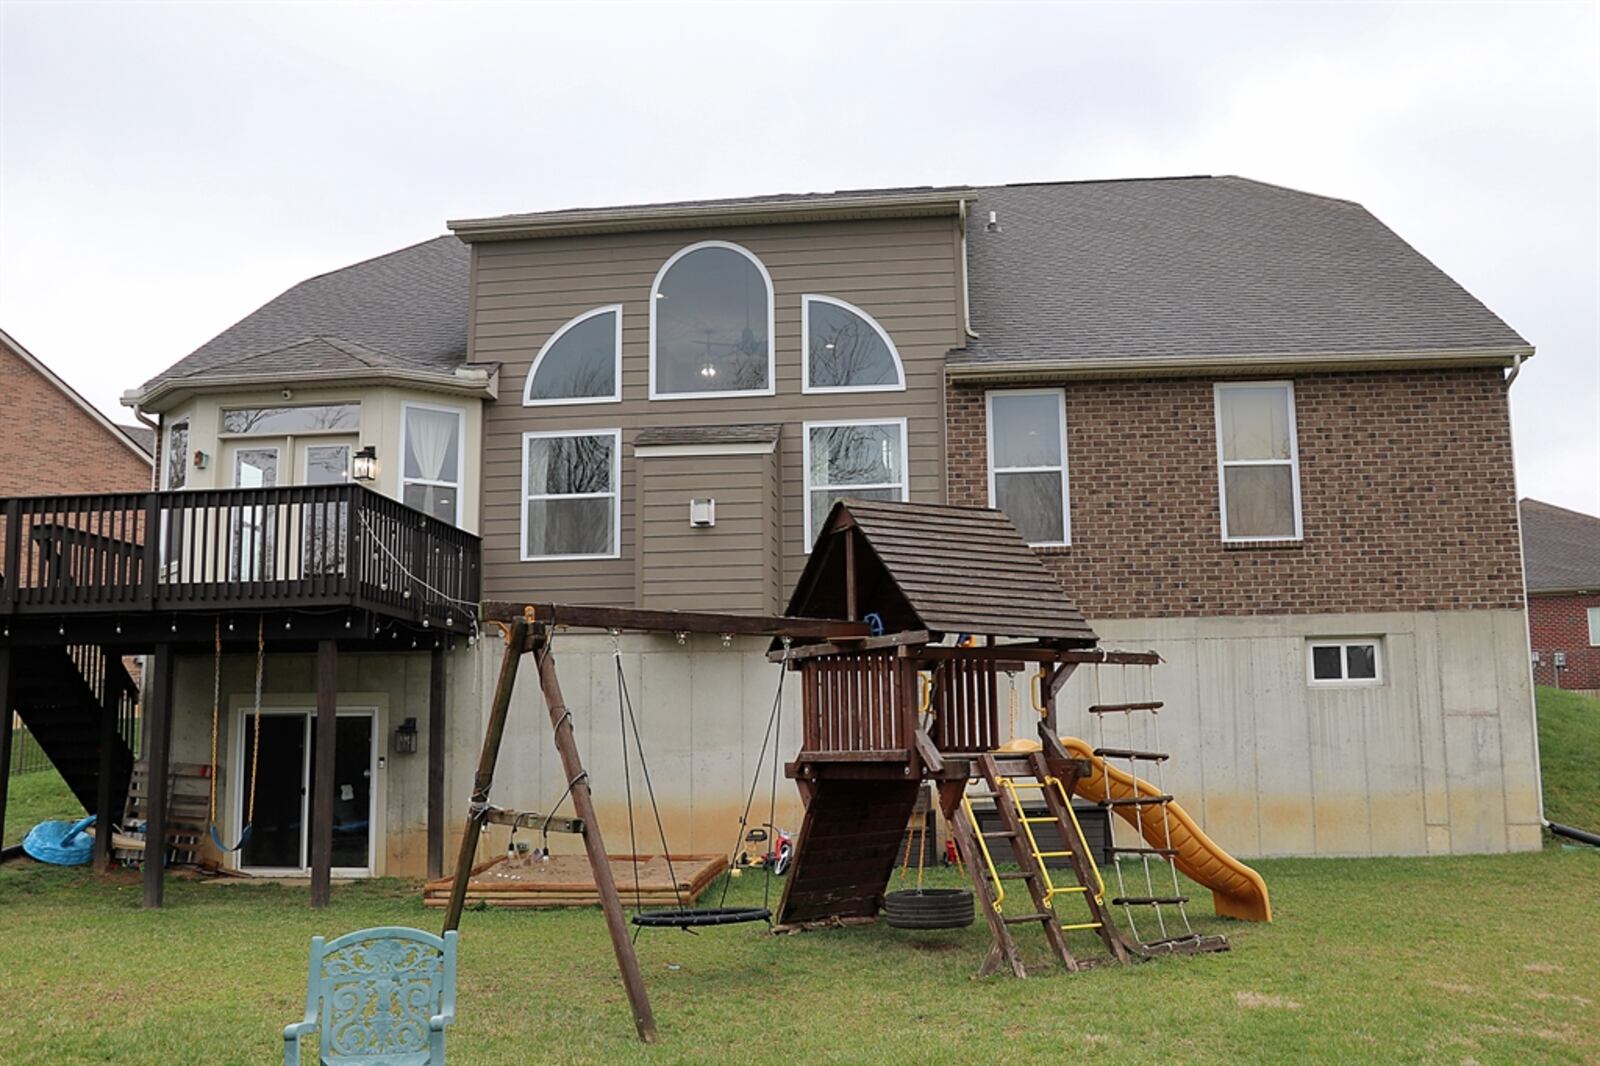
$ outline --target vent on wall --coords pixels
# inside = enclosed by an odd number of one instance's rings
[[[715,526],[715,498],[697,498],[690,500],[689,515],[690,527],[707,528]]]

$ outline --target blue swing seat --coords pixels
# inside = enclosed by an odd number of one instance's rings
[[[443,1066],[445,1059],[445,1028],[454,1022],[457,932],[449,931],[442,938],[407,927],[377,927],[353,932],[327,942],[320,936],[312,938],[304,1019],[283,1029],[285,1066],[300,1066],[300,1037],[320,1029],[318,1060],[323,1066]]]

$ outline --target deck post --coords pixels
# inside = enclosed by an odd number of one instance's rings
[[[4,826],[10,777],[13,740],[13,719],[15,714],[13,701],[14,681],[11,665],[11,648],[0,645],[0,827]]]
[[[101,698],[96,789],[96,828],[93,846],[93,869],[99,873],[106,873],[111,867],[111,846],[116,813],[111,811],[112,797],[113,752],[118,739],[117,718],[120,701],[120,689],[113,682],[115,669],[119,666],[118,658],[109,650],[102,648]]]
[[[143,726],[145,733],[146,769],[146,819],[143,870],[143,907],[160,908],[163,903],[167,842],[167,826],[170,767],[171,714],[173,689],[174,653],[172,644],[161,643],[156,646],[147,678]]]
[[[315,765],[313,771],[310,906],[315,909],[327,907],[331,896],[331,861],[335,774],[338,645],[336,640],[322,640],[318,642],[316,665]],[[374,743],[380,742],[380,738],[374,737]]]
[[[443,877],[444,829],[444,792],[446,733],[446,702],[445,651],[442,645],[433,649],[430,655],[426,808],[427,838],[427,877],[431,880]]]
[[[623,981],[632,1009],[637,1030],[643,1043],[657,1042],[656,1025],[620,898],[615,884],[596,815],[587,778],[575,740],[571,713],[565,705],[549,643],[544,641],[535,653],[541,689],[554,732],[555,742],[570,789],[575,812],[584,824],[583,838]]]
[[[520,618],[508,626],[505,651],[475,774],[464,830],[453,875],[452,891],[443,926],[443,933],[458,929],[478,842],[487,813],[488,799],[520,661],[527,648],[530,626]]]

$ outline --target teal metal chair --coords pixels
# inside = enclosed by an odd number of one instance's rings
[[[445,1028],[454,1022],[457,933],[451,930],[441,938],[420,930],[403,927],[377,927],[350,933],[328,942],[319,936],[312,938],[304,1019],[284,1028],[284,1066],[300,1066],[300,1038],[320,1029],[318,1062],[324,1066],[442,1066],[445,1062]]]

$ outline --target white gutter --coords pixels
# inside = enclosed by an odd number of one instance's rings
[[[385,383],[409,384],[434,391],[479,396],[492,400],[498,396],[498,373],[481,366],[460,367],[452,374],[395,368],[371,368],[353,372],[345,369],[296,373],[292,375],[235,374],[230,375],[206,374],[200,377],[168,379],[159,383],[147,393],[125,392],[121,398],[125,406],[149,408],[157,401],[174,394],[186,392],[203,393],[232,389],[265,388],[306,385],[327,386],[349,383],[353,388]]]
[[[1277,370],[1302,368],[1311,370],[1451,366],[1514,366],[1534,352],[1531,346],[1473,349],[1439,349],[1391,351],[1343,351],[1066,358],[1033,361],[1015,360],[947,363],[947,372],[953,380],[997,381],[1018,378],[1050,378],[1174,375],[1227,371]]]
[[[971,324],[971,306],[969,280],[967,225],[968,217],[967,202],[964,198],[960,201],[959,214],[960,240],[960,259],[963,313],[963,326],[966,336],[974,339],[980,336]]]

